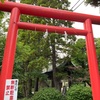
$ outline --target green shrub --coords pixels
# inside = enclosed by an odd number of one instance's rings
[[[34,100],[31,98],[23,98],[21,99],[17,99],[20,100]]]
[[[31,98],[23,98],[21,99],[17,99],[20,100],[34,100]]]
[[[38,91],[38,92],[34,94],[33,99],[34,100],[66,100],[64,96],[57,90],[53,88],[45,88]]]
[[[86,87],[82,85],[74,85],[68,90],[67,95],[67,100],[92,100],[92,96],[91,89],[88,87]]]

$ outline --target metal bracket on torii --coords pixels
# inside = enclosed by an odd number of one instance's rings
[[[98,64],[97,60],[95,47],[94,43],[94,39],[92,29],[92,24],[100,24],[100,17],[98,16],[91,15],[78,13],[73,12],[69,11],[61,10],[50,8],[36,6],[25,4],[16,3],[12,2],[3,2],[5,3],[0,3],[0,10],[6,12],[11,12],[10,20],[7,37],[6,42],[5,50],[4,51],[4,55],[3,59],[1,72],[0,77],[0,100],[4,100],[4,95],[5,85],[6,79],[11,79],[12,77],[14,61],[15,56],[16,46],[17,37],[18,29],[24,29],[31,30],[44,31],[48,30],[48,32],[55,32],[60,34],[64,34],[65,30],[68,34],[75,35],[80,35],[85,36],[86,40],[86,45],[88,61],[90,77],[92,90],[93,100],[100,100],[100,77],[99,73]],[[20,15],[23,14],[35,16],[50,18],[63,20],[67,20],[71,21],[80,22],[84,23],[84,28],[83,30],[81,29],[68,28],[56,26],[52,26],[46,25],[29,23],[25,22],[20,22]]]

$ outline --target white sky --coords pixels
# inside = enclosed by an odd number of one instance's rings
[[[77,8],[74,12],[82,13],[89,14],[93,15],[100,16],[100,8],[98,7],[94,7],[89,5],[87,6],[83,3],[82,5]],[[95,38],[100,37],[100,25],[93,25],[93,33]],[[73,27],[74,27],[78,29],[83,29],[83,24],[81,23],[76,23],[76,21],[74,25],[73,23]],[[72,8],[78,0],[68,0],[72,3],[71,4],[70,8]],[[79,4],[84,0],[82,0],[77,4]],[[76,7],[76,6],[75,5],[75,7]]]

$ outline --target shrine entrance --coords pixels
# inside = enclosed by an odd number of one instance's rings
[[[18,29],[22,29],[33,30],[33,31],[35,30],[45,32],[47,29],[49,33],[50,32],[55,32],[60,34],[64,34],[64,32],[66,32],[71,35],[80,35],[85,36],[86,40],[86,48],[87,52],[88,62],[90,77],[91,84],[92,90],[93,100],[100,100],[100,77],[99,73],[98,64],[97,60],[95,47],[94,43],[94,39],[92,29],[92,24],[100,24],[100,18],[99,16],[95,16],[86,14],[82,14],[68,11],[63,10],[59,10],[51,8],[42,7],[25,4],[16,3],[12,2],[3,2],[5,3],[0,3],[0,10],[6,12],[11,12],[9,27],[8,32],[5,49],[4,51],[4,55],[3,59],[1,72],[0,77],[0,100],[4,100],[4,95],[5,85],[6,79],[11,79],[12,77],[14,61],[15,56],[16,46],[17,37]],[[36,24],[24,22],[20,22],[20,15],[23,14],[35,16],[50,18],[62,20],[66,20],[71,21],[80,22],[84,23],[84,29],[77,29],[64,27],[54,26],[44,25],[40,24]]]

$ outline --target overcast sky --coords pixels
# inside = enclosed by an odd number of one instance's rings
[[[98,7],[93,7],[89,5],[86,6],[83,2],[82,5],[77,8],[74,12],[76,12],[88,14],[99,16],[100,16],[100,8]],[[95,38],[100,37],[100,25],[92,25],[93,27],[93,31],[94,37],[97,37]],[[81,23],[76,23],[72,25],[74,26],[73,27],[80,29],[83,29],[83,24]],[[72,3],[71,4],[70,8],[72,8],[78,0],[68,0]],[[81,1],[77,4],[79,4],[83,1],[81,0],[79,0]],[[75,7],[77,7],[76,5]]]

